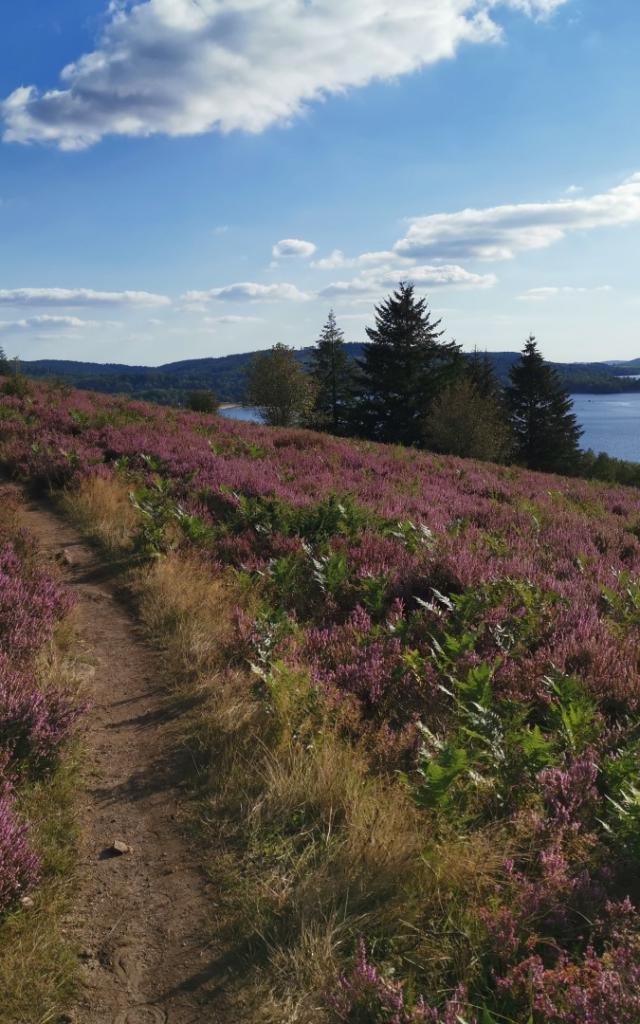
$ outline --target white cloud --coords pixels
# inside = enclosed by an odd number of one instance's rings
[[[0,333],[6,334],[35,331],[67,329],[89,329],[104,326],[104,322],[97,321],[83,320],[76,317],[40,315],[24,319],[13,321],[0,321]],[[107,326],[121,326],[118,324],[110,324]]]
[[[299,302],[308,300],[311,296],[299,290],[295,285],[287,283],[276,283],[268,285],[252,282],[242,282],[206,291],[190,291],[181,297],[187,305],[200,306],[214,300],[229,301],[247,301],[251,302],[266,301],[292,301]]]
[[[0,289],[0,305],[17,306],[27,305],[34,306],[63,306],[68,307],[105,306],[145,306],[149,307],[170,305],[170,299],[166,296],[140,291],[106,292],[87,289],[43,288],[20,288],[16,289]]]
[[[311,266],[315,269],[322,270],[330,270],[342,268],[369,267],[391,263],[398,266],[410,266],[415,262],[411,259],[402,257],[392,251],[380,251],[366,252],[356,257],[347,258],[341,250],[335,249],[330,255],[313,262]]]
[[[592,288],[571,286],[551,286],[534,288],[517,297],[522,301],[528,301],[541,302],[550,299],[570,295],[583,295],[589,293],[604,293],[612,291],[612,287],[609,284]]]
[[[212,317],[204,317],[204,323],[213,326],[222,325],[236,325],[244,323],[259,323],[263,322],[262,317],[237,315],[224,315],[226,316]]]
[[[495,274],[486,274],[482,275],[470,272],[458,265],[425,265],[408,268],[402,267],[385,267],[366,270],[356,277],[348,281],[338,281],[331,284],[320,292],[321,297],[346,296],[377,295],[382,291],[397,287],[399,280],[404,278],[413,283],[420,289],[429,288],[454,287],[491,288],[498,282]]]
[[[508,6],[520,11],[536,19],[543,19],[550,16],[563,4],[564,0],[508,0]]]
[[[141,136],[163,133],[174,136],[240,129],[256,133],[298,115],[309,102],[378,80],[387,80],[453,56],[461,44],[495,42],[503,35],[494,15],[499,8],[514,8],[534,18],[547,16],[567,0],[313,0],[145,0],[112,0],[108,8],[108,19],[95,49],[62,69],[60,87],[41,92],[35,85],[20,86],[0,106],[6,142],[51,142],[67,150],[86,148],[109,134]]]
[[[316,251],[316,245],[311,242],[299,239],[284,239],[273,245],[272,254],[275,260],[286,258],[310,258]]]
[[[315,261],[311,264],[314,269],[323,270],[331,270],[340,268],[346,265],[348,261],[347,261],[343,252],[338,249],[334,249],[330,255]]]
[[[452,214],[434,214],[412,220],[406,236],[396,243],[395,250],[400,255],[417,259],[459,259],[508,260],[525,251],[546,248],[562,240],[572,232],[629,224],[640,221],[640,173],[636,173],[622,184],[607,192],[587,197],[572,197],[544,203],[513,204],[483,209],[466,209]]]

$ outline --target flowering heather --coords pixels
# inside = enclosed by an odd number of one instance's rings
[[[68,736],[80,712],[67,695],[52,686],[45,691],[41,690],[28,672],[18,672],[11,669],[7,657],[0,654],[0,747],[10,758],[10,763],[19,770],[24,764],[32,768],[45,766],[54,760],[62,743]]]
[[[38,682],[37,664],[39,655],[51,640],[56,626],[72,606],[69,595],[37,566],[37,558],[33,540],[16,531],[9,507],[0,509],[0,915],[37,882],[40,867],[38,858],[29,843],[28,824],[18,822],[12,793],[18,789],[23,778],[41,773],[53,764],[79,713],[68,696],[51,685],[42,689]]]
[[[0,653],[11,657],[14,662],[27,660],[51,638],[55,626],[71,607],[70,597],[45,574],[37,570],[28,571],[11,543],[0,547]]]
[[[429,849],[446,836],[506,835],[504,864],[472,915],[473,955],[451,956],[431,989],[433,948],[422,964],[420,926],[401,958],[384,936],[370,948],[386,950],[376,967],[361,942],[352,973],[338,981],[328,1003],[336,1021],[405,1024],[511,1020],[543,1024],[638,1024],[638,1006],[640,805],[640,491],[296,431],[273,429],[104,397],[34,386],[26,399],[0,398],[0,461],[33,484],[79,486],[88,476],[118,477],[133,491],[141,555],[194,546],[213,572],[230,566],[257,595],[259,614],[253,621],[238,615],[243,651],[267,681],[265,696],[298,674],[338,728],[360,743],[370,763],[404,785],[425,818],[424,843]],[[14,549],[0,545],[0,650],[20,664],[50,631],[65,602],[42,582],[16,572]],[[32,749],[68,728],[63,709],[47,719],[12,695],[23,685],[8,676],[0,699],[31,739]],[[423,931],[460,944],[468,922],[454,926],[445,914],[435,925],[425,920]]]
[[[39,859],[30,847],[28,840],[26,826],[18,823],[10,796],[6,794],[0,796],[0,914],[24,895],[37,883],[40,867]]]

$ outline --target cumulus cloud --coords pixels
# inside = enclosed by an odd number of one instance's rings
[[[17,306],[25,305],[34,306],[64,306],[68,307],[103,306],[144,306],[148,307],[169,306],[171,300],[166,296],[140,291],[107,292],[88,289],[42,288],[19,288],[15,289],[0,289],[0,305]]]
[[[299,290],[295,285],[288,283],[263,284],[252,282],[241,282],[205,291],[191,291],[182,296],[183,301],[189,305],[202,305],[212,301],[242,301],[249,302],[272,301],[290,301],[299,302],[308,300],[311,296]]]
[[[104,325],[99,321],[82,320],[76,317],[43,315],[12,321],[0,321],[0,333],[6,334],[35,331],[42,331],[66,329],[84,329],[95,328]]]
[[[463,287],[472,288],[491,288],[498,282],[494,274],[479,274],[473,273],[457,265],[424,265],[411,267],[408,271],[405,267],[384,267],[367,270],[351,280],[334,282],[320,292],[321,297],[378,295],[381,290],[396,288],[399,280],[404,278],[410,281],[419,288]]]
[[[340,268],[346,265],[348,261],[342,251],[338,249],[334,249],[329,256],[320,259],[313,262],[311,266],[315,269],[324,270],[332,270]]]
[[[518,297],[521,301],[527,301],[542,302],[553,298],[570,295],[583,295],[587,293],[600,293],[613,291],[611,285],[604,285],[591,288],[574,286],[553,286],[541,287],[530,289],[522,295]]]
[[[620,185],[606,192],[587,197],[572,196],[549,202],[506,205],[482,209],[466,209],[456,213],[434,214],[413,219],[405,237],[396,243],[395,250],[400,255],[416,259],[477,259],[493,261],[511,259],[521,252],[546,248],[562,240],[570,233],[612,226],[620,226],[640,221],[640,173],[636,173]]]
[[[36,85],[19,86],[0,106],[6,142],[52,142],[67,150],[86,148],[108,134],[145,137],[159,132],[174,136],[240,129],[256,133],[298,115],[310,101],[376,80],[386,80],[454,56],[460,44],[494,42],[503,35],[496,17],[500,8],[513,8],[535,19],[549,15],[568,0],[313,0],[148,0],[110,0],[106,23],[95,49],[62,69],[59,87],[42,92]]]
[[[299,239],[284,239],[273,245],[272,254],[274,259],[299,258],[310,258],[316,251],[316,245],[311,242]]]

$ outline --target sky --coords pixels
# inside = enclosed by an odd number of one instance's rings
[[[640,6],[638,0],[68,0],[23,0],[6,6],[0,44],[0,347],[24,359],[59,358],[148,365],[266,348],[278,341],[297,347],[313,344],[332,307],[348,341],[363,341],[377,304],[402,280],[410,280],[463,349],[516,350],[534,332],[546,357],[560,361],[640,358],[640,135],[638,129]]]

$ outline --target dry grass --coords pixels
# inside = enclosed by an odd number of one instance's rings
[[[237,604],[245,599],[230,576],[215,577],[194,558],[172,553],[155,561],[147,568],[137,575],[134,588],[139,600],[139,613],[152,638],[162,645],[167,652],[170,671],[174,677],[195,679],[228,665],[235,633],[234,614]]]
[[[151,638],[164,649],[168,680],[179,695],[191,698],[192,711],[184,717],[184,743],[195,766],[193,815],[225,919],[233,923],[231,943],[238,943],[236,1021],[251,1024],[325,1024],[329,1017],[324,996],[363,932],[404,960],[405,975],[415,974],[430,991],[446,989],[453,975],[472,977],[478,905],[484,904],[507,851],[504,835],[476,833],[468,841],[429,837],[426,819],[417,813],[397,779],[374,777],[363,754],[339,735],[314,702],[305,673],[280,670],[267,693],[259,693],[234,650],[236,608],[254,611],[259,595],[242,587],[232,573],[215,576],[197,557],[171,553],[136,573],[133,585],[141,618]],[[76,519],[111,551],[126,550],[135,531],[135,514],[119,481],[90,481],[65,501]]]
[[[136,513],[129,498],[129,489],[124,482],[116,478],[105,479],[98,477],[84,479],[78,488],[64,493],[61,498],[61,504],[63,509],[83,531],[87,536],[101,544],[110,555],[122,555],[131,551],[138,521]]]
[[[197,560],[173,554],[159,560],[138,576],[136,586],[142,618],[151,635],[165,648],[171,678],[200,696],[198,709],[185,724],[185,741],[198,768],[198,831],[212,851],[209,866],[213,877],[225,891],[227,905],[235,921],[235,939],[251,951],[245,964],[244,997],[254,991],[239,1019],[266,1024],[320,1024],[327,1020],[324,996],[360,933],[409,951],[408,974],[415,966],[438,987],[444,987],[453,963],[468,974],[472,971],[473,907],[484,900],[506,854],[503,837],[478,834],[472,840],[430,841],[424,823],[399,782],[372,776],[365,756],[337,734],[328,721],[319,722],[304,673],[283,672],[268,699],[256,693],[253,677],[233,666],[234,614],[237,604],[248,600],[229,575],[216,579]]]

